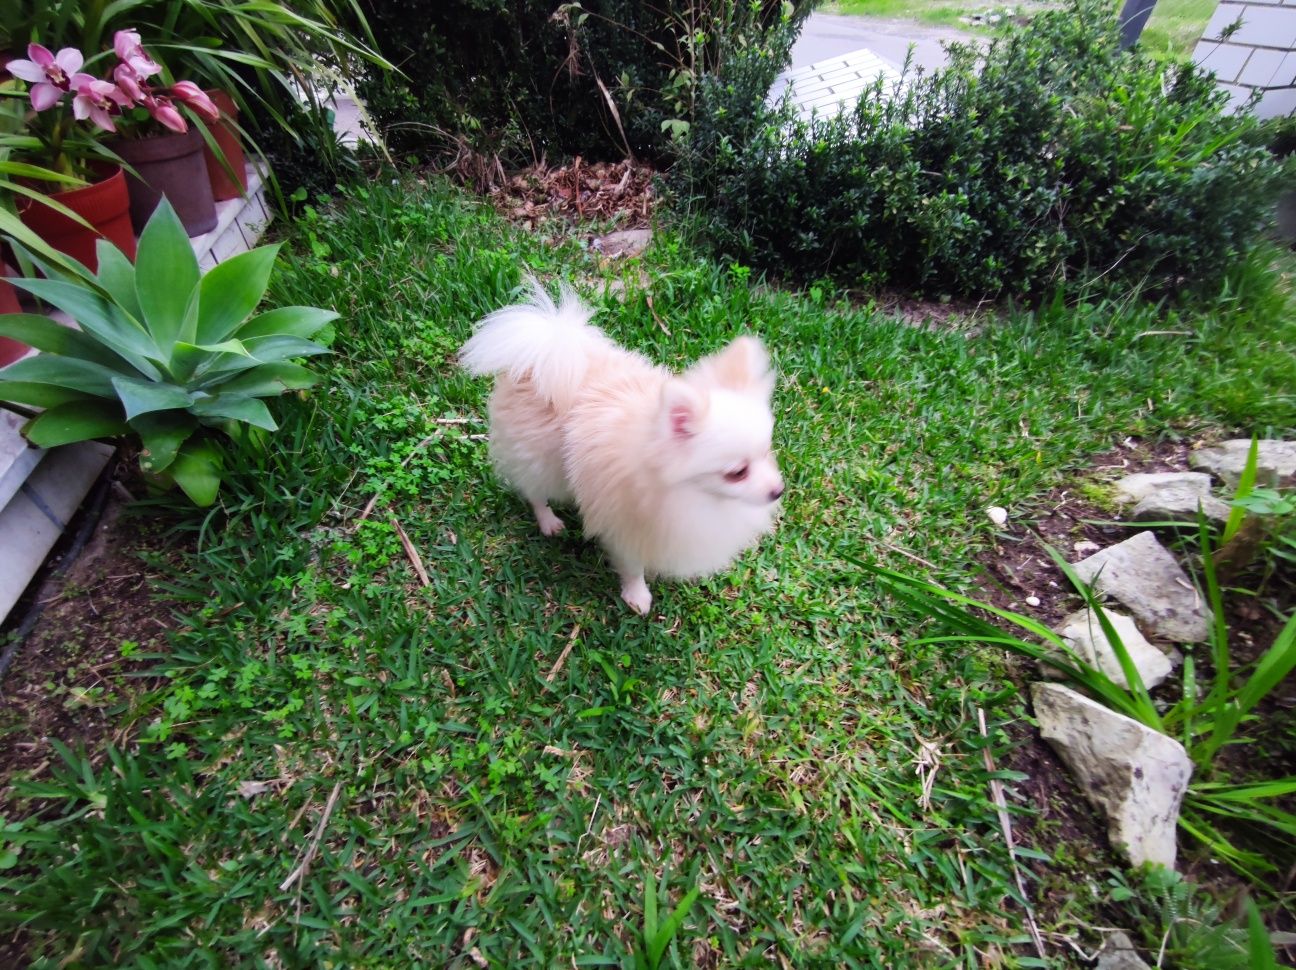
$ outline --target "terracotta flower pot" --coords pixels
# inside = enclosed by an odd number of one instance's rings
[[[227,92],[208,89],[207,93],[221,113],[221,120],[210,126],[210,131],[226,162],[237,176],[236,180],[230,177],[220,160],[210,148],[204,145],[204,154],[214,199],[218,202],[243,196],[247,189],[246,161],[242,145],[233,123],[237,119],[238,109]]]
[[[50,197],[70,209],[95,227],[95,231],[36,201],[24,200],[18,205],[22,222],[53,248],[81,262],[94,271],[98,268],[94,245],[100,236],[113,243],[133,261],[136,250],[136,242],[130,215],[130,200],[123,170],[115,167],[107,178],[80,188],[54,193]]]
[[[134,168],[140,177],[127,176],[130,198],[131,219],[137,232],[141,232],[163,195],[170,201],[190,237],[208,232],[216,225],[217,216],[203,153],[204,142],[199,131],[192,126],[183,134],[171,134],[135,139],[116,139],[108,145],[124,161]]]
[[[18,298],[16,289],[3,278],[7,268],[0,265],[0,314],[15,313],[21,312],[21,308]],[[0,337],[0,368],[17,360],[25,355],[29,349],[26,345],[7,337]]]

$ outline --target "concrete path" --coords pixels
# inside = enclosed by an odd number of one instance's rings
[[[926,26],[906,21],[815,13],[809,16],[797,41],[793,46],[791,68],[795,70],[862,49],[867,49],[884,60],[897,65],[904,64],[911,42],[914,47],[914,64],[929,70],[943,66],[947,59],[941,42],[970,41],[978,39],[974,35],[951,28]]]

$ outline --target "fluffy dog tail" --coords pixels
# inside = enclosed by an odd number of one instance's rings
[[[592,355],[612,347],[607,338],[589,323],[594,311],[584,305],[569,287],[562,285],[557,305],[535,278],[527,278],[531,298],[526,302],[502,308],[485,317],[459,353],[460,364],[474,376],[503,375],[514,381],[529,380],[535,392],[559,411],[566,411],[572,404],[588,370]]]

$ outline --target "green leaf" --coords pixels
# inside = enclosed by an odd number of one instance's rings
[[[330,351],[320,345],[302,338],[283,336],[250,338],[243,343],[250,356],[242,357],[231,354],[222,355],[213,365],[203,368],[201,385],[205,388],[219,385],[222,380],[237,372],[249,370],[261,364],[281,361],[293,358],[326,354]]]
[[[175,344],[170,364],[171,373],[178,380],[188,382],[214,368],[223,360],[231,356],[247,359],[250,367],[254,365],[246,347],[239,340],[231,340],[212,345],[197,345],[184,341],[179,341]]]
[[[50,384],[15,381],[0,380],[0,400],[37,407],[47,408],[75,400],[95,400],[93,396],[74,390]]]
[[[223,469],[221,453],[210,440],[191,438],[180,450],[166,472],[194,503],[201,507],[208,507],[214,502],[219,489]]]
[[[24,434],[35,445],[45,448],[97,438],[119,436],[130,430],[122,419],[121,409],[116,403],[98,399],[89,399],[59,404],[43,412],[25,426]]]
[[[83,332],[98,340],[122,357],[147,377],[158,379],[162,374],[151,361],[162,362],[160,351],[150,337],[126,315],[100,293],[88,286],[70,282],[44,279],[12,278],[12,283],[67,313],[80,327]]]
[[[318,376],[302,365],[288,362],[265,363],[238,374],[219,386],[221,394],[237,393],[253,396],[274,396],[289,390],[303,389],[314,385],[318,380]]]
[[[659,966],[667,948],[681,926],[688,913],[700,895],[700,889],[694,886],[680,901],[665,922],[656,928],[655,932],[644,934],[649,937],[646,941],[650,966],[655,968]],[[644,900],[656,896],[651,887]],[[647,931],[647,918],[645,922]]]
[[[244,339],[243,343],[252,357],[261,362],[268,362],[299,357],[305,357],[330,353],[328,349],[312,341],[294,336],[268,336]]]
[[[140,456],[140,466],[145,472],[155,473],[164,471],[173,463],[181,447],[199,427],[198,421],[185,411],[175,410],[142,414],[129,422],[131,428],[140,436],[143,447]]]
[[[1233,505],[1220,540],[1221,545],[1225,544],[1233,538],[1240,528],[1245,516],[1245,509],[1237,503],[1247,497],[1253,490],[1258,468],[1258,436],[1253,434],[1246,462],[1240,475],[1239,480],[1233,499]]]
[[[134,419],[136,416],[150,412],[189,408],[192,402],[192,395],[182,388],[173,385],[141,381],[118,377],[113,379],[113,385],[122,403],[128,420]]]
[[[341,315],[334,311],[304,306],[289,306],[271,310],[252,318],[237,331],[239,337],[244,340],[254,337],[289,336],[309,338]]]
[[[31,254],[38,254],[63,269],[66,273],[80,275],[87,279],[92,275],[87,268],[75,260],[53,249],[45,241],[18,218],[16,214],[0,205],[0,233],[11,238]],[[73,218],[82,222],[73,212]]]
[[[184,320],[199,283],[200,271],[187,234],[168,200],[164,196],[139,238],[136,262],[136,292],[145,323],[164,359],[169,361],[173,345],[180,338]]]
[[[279,244],[255,248],[222,262],[207,272],[200,284],[201,299],[195,342],[205,344],[221,341],[237,330],[239,326],[254,310],[264,296],[279,248]]]
[[[226,419],[240,421],[272,431],[278,428],[264,402],[257,397],[220,394],[215,396],[196,400],[190,409],[194,414],[204,417]]]
[[[105,239],[99,239],[96,243],[98,270],[97,277],[99,284],[119,306],[126,313],[133,317],[136,322],[142,322],[143,316],[138,300],[135,268],[122,251]]]
[[[113,399],[117,396],[112,381],[119,376],[118,372],[98,364],[73,358],[48,355],[38,355],[15,362],[0,370],[0,380],[55,385],[85,394]]]
[[[1277,958],[1258,908],[1253,899],[1247,898],[1248,946],[1249,966],[1254,970],[1278,970]]]
[[[46,353],[86,360],[117,370],[125,370],[130,365],[116,354],[106,348],[99,342],[74,328],[63,325],[45,316],[23,313],[0,314],[0,336],[17,340]]]
[[[1237,696],[1237,704],[1241,715],[1247,714],[1296,668],[1296,614],[1292,614],[1270,648],[1263,656],[1254,671]]]

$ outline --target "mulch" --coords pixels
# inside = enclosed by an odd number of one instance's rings
[[[477,194],[488,199],[499,213],[510,221],[530,229],[548,221],[616,223],[622,229],[649,228],[657,196],[654,188],[655,168],[629,158],[618,162],[585,162],[578,156],[569,163],[555,166],[541,160],[521,170],[506,172],[498,158],[480,154],[462,146],[455,157],[440,170],[451,174]]]

